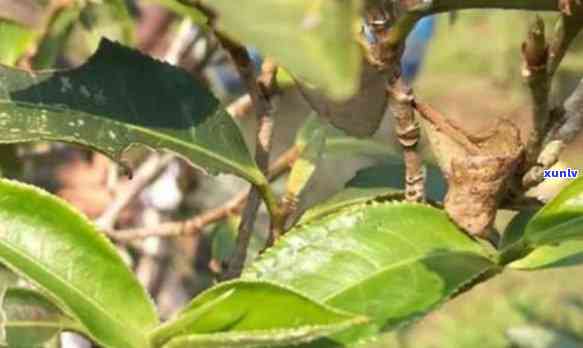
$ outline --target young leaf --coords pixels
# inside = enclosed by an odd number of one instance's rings
[[[78,332],[84,330],[80,326],[78,322],[68,316],[41,293],[33,290],[22,288],[9,288],[6,294],[2,307],[6,314],[6,321],[5,326],[7,334],[7,346],[16,348],[21,347],[39,347],[53,338],[59,333],[65,330]]]
[[[166,149],[177,153],[211,172],[226,172],[236,174],[256,184],[263,184],[266,180],[256,166],[235,123],[221,107],[212,94],[185,72],[169,65],[164,64],[104,39],[97,52],[82,66],[73,70],[33,73],[0,66],[0,143],[12,143],[28,141],[51,140],[70,142],[91,147],[119,161],[124,153],[133,144],[142,144],[158,149]]]
[[[525,243],[531,245],[558,244],[570,240],[583,238],[583,177],[580,177],[564,189],[550,202],[543,207],[526,226],[524,237]]]
[[[263,55],[272,57],[291,72],[323,89],[332,97],[345,98],[356,92],[361,60],[360,51],[355,39],[354,24],[359,17],[359,1],[291,0],[276,1],[266,0],[247,0],[244,6],[235,6],[232,0],[210,0],[205,2],[219,13],[219,26],[235,38],[246,44],[257,48]]]
[[[448,299],[463,287],[472,284],[478,277],[497,270],[497,266],[490,260],[482,247],[462,232],[451,222],[443,211],[425,205],[404,203],[378,203],[345,210],[291,230],[272,248],[267,251],[244,272],[243,278],[270,281],[291,287],[313,298],[335,307],[372,318],[374,322],[365,332],[352,332],[348,335],[336,337],[339,342],[349,343],[409,321],[423,315]]]
[[[114,247],[89,221],[60,200],[37,188],[7,180],[0,180],[0,262],[44,290],[75,318],[81,322],[90,336],[103,346],[112,347],[144,348],[149,346],[144,334],[158,324],[158,318],[153,304],[133,274],[126,266]]]
[[[278,346],[309,341],[338,332],[365,322],[365,318],[346,313],[321,304],[282,286],[264,282],[250,281],[233,281],[211,288],[194,299],[176,318],[156,329],[151,336],[154,347],[169,347],[173,348],[188,347],[253,347]]]
[[[319,120],[316,115],[312,115],[306,121],[298,133],[296,138],[295,145],[298,150],[299,155],[292,168],[288,178],[284,199],[286,203],[296,207],[302,195],[309,186],[309,184],[320,162],[326,143],[327,125]]]

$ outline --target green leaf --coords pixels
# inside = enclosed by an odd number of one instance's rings
[[[20,58],[24,55],[34,41],[37,34],[32,30],[14,22],[0,18],[0,64],[8,65],[12,66],[16,64]]]
[[[355,39],[354,25],[360,15],[360,1],[290,0],[273,1],[269,0],[247,0],[244,6],[234,6],[233,0],[210,0],[205,2],[219,13],[218,26],[243,43],[257,48],[263,55],[272,57],[292,73],[324,90],[333,97],[345,99],[357,91],[361,59],[360,50]]]
[[[369,167],[358,171],[354,178],[346,184],[345,189],[334,195],[328,199],[306,211],[299,223],[306,223],[353,205],[369,202],[376,200],[398,200],[403,199],[404,177],[405,169],[403,163],[389,163],[391,162]],[[428,197],[434,200],[441,201],[445,194],[445,181],[439,169],[433,166],[428,166],[427,175],[426,188]]]
[[[148,347],[144,332],[152,329],[159,323],[154,305],[131,271],[126,266],[114,247],[90,222],[59,199],[37,188],[7,180],[0,180],[0,262],[44,290],[75,318],[81,322],[90,336],[103,346],[112,347]]]
[[[76,69],[63,71],[32,73],[0,66],[0,143],[9,143],[44,140],[64,141],[89,146],[119,161],[126,150],[134,144],[142,144],[153,148],[173,151],[213,173],[221,171],[236,174],[256,184],[264,184],[266,180],[254,163],[237,126],[211,93],[185,72],[103,39],[97,52],[87,63]]]
[[[151,336],[155,347],[169,347],[173,348],[184,347],[252,347],[277,346],[310,341],[323,336],[329,335],[365,322],[365,318],[346,313],[321,304],[282,286],[263,282],[239,280],[221,284],[199,295],[174,319],[164,324],[153,332]]]
[[[577,240],[564,242],[557,246],[547,245],[549,246],[542,246],[537,248],[525,257],[514,262],[509,265],[511,268],[523,270],[533,270],[557,268],[576,266],[583,264],[583,241]]]
[[[481,246],[461,231],[450,221],[445,212],[425,205],[404,203],[373,203],[344,210],[308,224],[294,228],[244,272],[243,278],[270,281],[288,286],[331,306],[370,317],[375,321],[366,331],[357,331],[335,339],[344,343],[350,343],[383,330],[389,330],[423,315],[450,298],[463,287],[470,285],[486,273],[494,272],[498,269]]]
[[[54,338],[56,335],[65,330],[72,331],[81,331],[82,329],[76,321],[67,315],[47,298],[39,292],[33,290],[22,288],[10,288],[7,293],[2,307],[6,314],[7,318],[5,325],[7,333],[7,346],[11,348],[29,348],[38,347]]]
[[[286,188],[285,199],[293,205],[297,205],[300,198],[307,188],[321,160],[323,151],[325,149],[328,124],[320,121],[316,115],[311,115],[306,121],[299,131],[296,138],[295,145],[298,150],[298,157],[293,166],[289,175]]]
[[[0,265],[0,345],[6,345],[6,332],[5,328],[7,317],[5,312],[1,305],[4,301],[5,297],[7,291],[10,286],[14,286],[18,281],[18,277],[12,272],[4,267]]]
[[[515,243],[520,242],[524,234],[526,226],[535,214],[537,212],[530,210],[524,210],[515,215],[505,229],[500,242],[500,249],[504,249],[510,246]]]
[[[53,67],[59,55],[63,53],[64,48],[70,35],[73,31],[74,26],[79,18],[80,13],[80,9],[78,5],[74,4],[56,10],[55,14],[51,18],[43,38],[39,44],[37,51],[32,60],[32,66],[36,69],[47,69]]]
[[[530,221],[526,227],[524,235],[525,243],[534,246],[549,244],[556,244],[570,240],[583,238],[583,177],[577,179],[560,192],[554,199],[543,207]]]

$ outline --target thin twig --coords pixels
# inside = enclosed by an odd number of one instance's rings
[[[454,123],[429,105],[415,100],[414,102],[414,106],[421,116],[429,122],[439,131],[447,135],[451,139],[460,145],[470,154],[475,155],[480,153],[480,148],[463,129]]]
[[[248,91],[254,107],[258,125],[256,141],[255,160],[259,168],[263,173],[267,173],[273,132],[273,120],[272,116],[274,109],[272,98],[275,92],[277,67],[274,62],[268,59],[264,62],[261,77],[257,78],[253,63],[246,48],[218,31],[216,37],[229,54],[242,80]],[[243,212],[238,232],[235,251],[230,260],[228,268],[224,276],[225,280],[238,277],[242,270],[247,254],[247,250],[256,219],[256,215],[263,195],[271,217],[271,233],[276,233],[280,224],[277,203],[274,198],[265,194],[270,190],[267,184],[267,187],[253,186]]]
[[[96,221],[96,223],[101,229],[109,230],[113,228],[120,214],[146,187],[162,173],[167,166],[175,157],[169,154],[161,156],[158,154],[152,154],[138,169],[135,173],[127,188],[118,194],[113,201]]]
[[[129,229],[114,231],[105,231],[111,238],[119,242],[127,242],[134,241],[151,237],[161,237],[165,238],[183,236],[192,236],[198,234],[207,226],[223,219],[231,215],[238,214],[247,200],[249,195],[249,190],[244,190],[239,193],[221,206],[210,210],[184,221],[164,223],[157,226],[152,226],[141,228]],[[287,172],[298,157],[298,149],[294,147],[284,153],[270,166],[268,178],[271,181],[275,180]]]

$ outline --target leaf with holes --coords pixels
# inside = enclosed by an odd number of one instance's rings
[[[126,266],[114,247],[90,222],[59,199],[37,188],[7,180],[0,180],[0,262],[18,274],[44,290],[63,308],[83,325],[85,331],[97,342],[106,347],[119,347],[138,348],[149,347],[144,333],[154,328],[158,323],[157,313],[151,300],[133,274]]]
[[[154,60],[139,53],[104,39],[96,53],[83,65],[73,70],[33,73],[0,66],[0,143],[10,143],[45,140],[65,141],[91,147],[119,161],[126,150],[132,145],[141,144],[157,149],[166,149],[177,153],[211,172],[226,172],[238,175],[256,184],[264,184],[266,180],[255,164],[248,150],[238,127],[212,94],[185,72],[177,68]]]
[[[477,243],[458,229],[448,218],[445,212],[425,205],[402,203],[375,203],[365,206],[359,205],[294,228],[244,272],[243,278],[270,281],[291,287],[317,300],[337,308],[367,316],[375,321],[365,330],[357,330],[334,338],[339,342],[350,343],[385,330],[389,330],[423,315],[453,296],[461,289],[486,276],[495,273],[498,269],[484,249]]]
[[[234,281],[218,285],[195,298],[187,307],[172,320],[158,328],[151,335],[154,347],[180,348],[189,347],[247,347],[281,346],[311,341],[320,337],[329,335],[366,322],[366,318],[343,312],[321,304],[282,286],[259,281]]]

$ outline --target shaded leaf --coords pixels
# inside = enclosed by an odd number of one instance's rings
[[[5,326],[7,333],[7,346],[10,348],[29,348],[40,347],[45,343],[53,339],[56,335],[64,330],[75,331],[83,330],[76,321],[68,316],[47,298],[37,291],[21,288],[10,288],[7,293],[3,303],[3,309],[6,313],[7,318]]]
[[[583,237],[583,177],[577,179],[560,192],[554,199],[543,207],[530,221],[526,227],[524,239],[527,244],[532,245],[557,244],[568,240],[579,239]]]
[[[287,288],[265,282],[247,281],[235,281],[221,284],[196,297],[177,317],[152,332],[152,340],[155,347],[234,347],[248,347],[277,346],[310,341],[320,337],[335,333],[366,321],[364,317],[358,317],[323,305]]]
[[[340,101],[329,98],[319,89],[305,85],[300,82],[298,84],[300,91],[312,108],[321,116],[326,119],[333,125],[339,129],[343,130],[347,135],[361,137],[371,136],[378,129],[387,110],[388,97],[386,91],[386,77],[374,67],[365,62],[360,77],[358,88],[349,99]]]
[[[510,222],[506,227],[501,239],[500,244],[500,248],[503,249],[515,243],[520,241],[524,234],[526,226],[535,214],[537,212],[530,210],[526,210],[520,212],[514,216]]]
[[[336,338],[339,342],[350,343],[383,330],[389,330],[423,315],[448,299],[463,287],[470,285],[480,276],[497,269],[482,247],[458,229],[443,211],[423,205],[403,203],[375,203],[364,206],[358,206],[293,229],[273,247],[267,251],[244,272],[243,278],[271,281],[291,287],[313,298],[340,309],[368,316],[375,321],[367,330],[358,330]]]
[[[119,161],[126,150],[134,144],[143,144],[153,148],[173,151],[213,173],[220,171],[236,174],[254,183],[265,183],[265,179],[253,161],[237,126],[211,93],[185,72],[169,65],[164,64],[104,39],[97,52],[87,63],[73,70],[33,73],[0,66],[0,121],[0,143],[46,140],[64,141],[89,146]]]
[[[247,0],[244,6],[233,6],[232,0],[210,0],[205,2],[219,13],[218,26],[236,39],[247,45],[255,47],[265,56],[270,56],[292,73],[314,84],[336,98],[345,98],[356,92],[361,58],[360,51],[355,39],[354,24],[359,17],[359,1],[285,0],[281,1],[261,0]]]
[[[91,223],[59,199],[37,188],[7,180],[0,180],[0,187],[0,236],[0,262],[44,290],[74,317],[81,322],[90,336],[103,346],[147,348],[146,339],[142,333],[146,330],[151,330],[158,322],[156,311],[150,299],[133,274],[126,266],[114,247]]]
[[[376,200],[399,200],[404,198],[403,190],[405,181],[404,177],[405,169],[403,163],[386,163],[359,170],[353,179],[346,184],[344,189],[323,202],[318,204],[306,211],[299,223],[305,223],[335,212],[347,207]],[[445,182],[439,169],[433,166],[428,166],[427,174],[426,187],[427,194],[429,198],[438,201],[442,200],[445,194]]]
[[[9,287],[13,286],[17,283],[18,279],[16,275],[12,272],[4,267],[0,265],[0,345],[6,345],[6,332],[5,328],[7,317],[3,307],[1,305],[4,301],[6,293]]]

